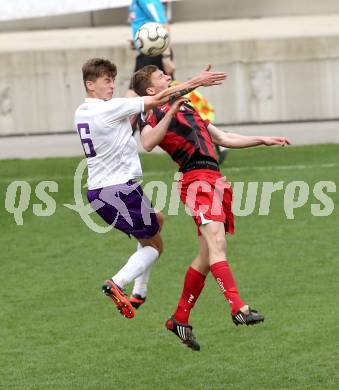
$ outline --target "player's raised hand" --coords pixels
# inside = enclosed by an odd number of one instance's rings
[[[263,139],[264,145],[269,146],[278,145],[282,146],[286,146],[291,144],[291,142],[288,138],[284,137],[263,137]]]
[[[196,87],[203,86],[208,87],[206,86],[220,85],[225,80],[227,76],[225,72],[217,72],[211,71],[212,66],[210,64],[205,67],[203,71],[192,79],[192,80]]]
[[[153,95],[158,98],[154,101],[157,105],[165,103],[168,101],[172,104],[180,97],[186,95],[195,89],[201,86],[209,86],[218,85],[222,83],[227,77],[225,72],[214,72],[210,71],[212,65],[208,65],[201,73],[189,80],[183,83],[170,87],[156,95]],[[150,97],[145,97],[146,99]]]

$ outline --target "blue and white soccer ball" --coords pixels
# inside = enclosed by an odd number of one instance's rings
[[[156,56],[162,54],[166,49],[169,45],[169,35],[167,30],[160,24],[153,22],[148,23],[140,27],[135,36],[135,46],[138,51],[147,56]]]

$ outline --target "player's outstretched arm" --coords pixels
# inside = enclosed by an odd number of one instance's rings
[[[211,65],[208,65],[201,73],[191,79],[187,81],[168,88],[155,95],[151,96],[144,96],[144,106],[146,111],[158,105],[166,103],[169,101],[173,102],[177,99],[187,94],[196,88],[202,86],[209,86],[220,85],[226,78],[226,74],[223,72],[215,72],[211,71]]]
[[[189,100],[185,98],[180,98],[174,102],[171,106],[169,110],[161,120],[155,127],[151,127],[150,125],[146,125],[142,130],[140,134],[140,140],[145,150],[149,152],[162,141],[165,136],[168,129],[173,116],[179,109],[183,103]]]
[[[291,143],[289,139],[285,137],[276,137],[254,136],[246,136],[234,133],[227,133],[222,131],[216,127],[209,123],[208,130],[214,143],[225,147],[232,148],[244,148],[258,146],[260,145],[273,146],[275,145],[282,146],[290,145]]]

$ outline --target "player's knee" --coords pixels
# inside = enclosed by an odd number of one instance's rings
[[[191,265],[192,267],[201,273],[205,275],[207,275],[209,271],[210,266],[209,265],[209,261],[208,257],[202,256],[199,254],[193,261]]]
[[[163,253],[163,249],[164,249],[163,245],[163,241],[161,236],[159,233],[147,242],[147,245],[151,246],[159,252],[159,256]]]
[[[161,239],[160,242],[157,243],[157,245],[156,249],[157,249],[159,253],[159,257],[163,252],[163,248],[164,249],[163,245],[163,241]]]
[[[161,255],[164,250],[164,245],[162,241],[161,241],[160,245],[158,247],[159,257]]]

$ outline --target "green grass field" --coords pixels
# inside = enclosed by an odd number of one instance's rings
[[[316,217],[311,214],[311,203],[319,203],[311,193],[317,181],[332,181],[339,185],[339,145],[321,145],[273,149],[261,148],[231,152],[222,170],[230,181],[285,181],[305,181],[312,190],[307,204],[295,211],[295,220],[287,220],[283,207],[283,191],[273,194],[270,215],[258,216],[258,202],[253,215],[236,218],[236,234],[228,239],[228,257],[243,298],[266,315],[265,323],[254,327],[236,327],[232,324],[228,308],[211,276],[190,318],[202,351],[194,353],[182,345],[176,337],[165,330],[164,322],[174,309],[180,294],[185,271],[196,253],[196,231],[192,221],[181,208],[179,216],[167,216],[163,232],[165,252],[152,273],[148,301],[132,321],[122,318],[108,299],[100,291],[102,281],[113,274],[125,261],[135,248],[135,242],[115,230],[107,234],[97,234],[88,229],[76,213],[64,207],[63,203],[73,203],[73,174],[80,159],[8,160],[0,162],[0,259],[1,308],[0,313],[0,389],[153,389],[339,389],[339,253],[338,249],[339,193],[329,193],[335,204],[334,212],[329,217]],[[6,189],[13,180],[27,180],[33,189],[42,180],[52,180],[58,183],[58,193],[51,194],[56,201],[56,212],[50,217],[37,217],[32,211],[33,203],[42,203],[32,195],[28,210],[23,213],[23,226],[17,226],[12,215],[5,210]],[[161,179],[170,185],[176,168],[166,155],[144,155],[142,159],[146,182]]]

